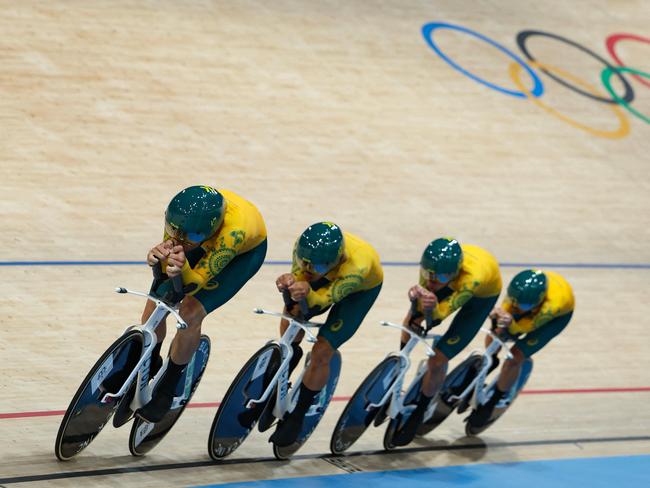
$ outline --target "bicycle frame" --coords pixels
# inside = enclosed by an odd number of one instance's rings
[[[121,398],[128,390],[137,376],[136,392],[130,406],[131,410],[135,411],[150,401],[153,389],[166,369],[167,359],[150,385],[150,372],[151,354],[157,343],[156,329],[169,313],[177,319],[177,329],[184,329],[188,327],[187,323],[182,319],[178,311],[178,307],[172,307],[161,300],[148,294],[127,289],[119,286],[115,291],[121,294],[131,294],[147,298],[155,303],[156,307],[144,325],[134,327],[141,330],[144,336],[143,349],[139,360],[131,373],[127,378],[118,392],[113,394],[109,392],[105,393],[100,402],[105,403]],[[102,382],[103,378],[98,378],[98,382]],[[127,328],[125,332],[131,329]]]
[[[488,400],[487,393],[493,387],[498,378],[493,379],[488,386],[485,382],[486,378],[493,361],[493,356],[499,349],[503,347],[509,359],[513,357],[506,342],[502,340],[489,329],[481,328],[481,331],[492,337],[492,341],[489,346],[485,349],[482,355],[482,363],[481,368],[476,376],[470,384],[458,395],[453,395],[448,399],[453,402],[465,399],[472,392],[472,397],[470,401],[470,406],[474,409]]]
[[[432,340],[432,347],[441,336],[432,334],[421,336],[417,333],[403,326],[388,322],[382,321],[379,325],[398,329],[409,334],[410,337],[404,348],[399,353],[399,371],[391,387],[384,395],[378,403],[371,403],[366,408],[367,411],[384,406],[390,399],[390,403],[387,414],[394,419],[401,413],[415,408],[415,405],[404,407],[404,401],[405,395],[402,390],[403,383],[406,373],[411,366],[410,354],[419,342],[425,347],[426,353],[429,358],[435,356],[435,350],[425,341]],[[417,383],[418,383],[427,371],[426,359],[420,361],[416,375],[407,390],[408,391]]]
[[[277,385],[276,402],[273,410],[273,414],[276,418],[281,419],[287,411],[291,411],[297,402],[297,396],[298,388],[292,389],[292,394],[289,396],[289,364],[293,354],[293,350],[291,345],[295,338],[302,329],[307,336],[307,342],[314,343],[318,340],[309,329],[317,328],[324,324],[303,321],[299,321],[295,318],[282,313],[273,312],[257,308],[254,313],[274,316],[283,318],[289,321],[289,325],[280,339],[276,342],[281,348],[282,361],[280,366],[262,395],[257,399],[252,399],[247,402],[246,408],[252,408],[257,404],[266,402]],[[305,372],[304,368],[295,384],[300,384]],[[265,363],[262,367],[266,367]]]

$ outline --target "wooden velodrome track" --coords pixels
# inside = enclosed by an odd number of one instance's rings
[[[650,336],[648,318],[650,258],[649,123],[620,106],[603,103],[570,89],[537,70],[545,92],[534,102],[496,89],[533,90],[531,78],[505,52],[467,32],[445,26],[432,32],[434,45],[462,68],[498,86],[490,89],[451,67],[428,45],[420,29],[429,22],[446,22],[478,32],[523,58],[515,37],[528,28],[562,36],[614,63],[604,43],[617,32],[645,36],[645,42],[621,37],[613,48],[623,64],[648,73],[650,12],[642,1],[506,2],[296,1],[25,2],[0,1],[0,115],[2,122],[0,205],[3,233],[0,274],[0,485],[168,486],[471,463],[646,453],[650,452]],[[344,460],[326,458],[331,430],[348,397],[375,363],[398,345],[397,333],[378,327],[379,319],[401,320],[406,309],[406,289],[418,279],[415,264],[428,241],[443,234],[486,247],[500,260],[505,282],[521,267],[545,263],[566,276],[574,287],[578,308],[568,329],[539,354],[526,394],[480,441],[464,439],[462,418],[453,416],[435,432],[401,452],[380,454],[382,430],[370,431]],[[151,274],[143,262],[147,249],[161,238],[164,206],[181,187],[203,183],[233,190],[253,201],[265,216],[269,233],[268,262],[235,299],[206,319],[204,330],[213,339],[213,354],[194,401],[169,436],[148,457],[135,459],[128,454],[126,429],[107,428],[89,448],[68,464],[55,461],[53,443],[62,414],[86,370],[124,327],[139,320],[142,302],[113,294],[114,285],[148,289]],[[342,348],[343,372],[335,401],[309,443],[292,462],[275,462],[265,436],[252,435],[225,466],[210,463],[206,450],[207,435],[217,402],[247,357],[278,330],[275,321],[250,314],[252,307],[280,308],[274,277],[285,271],[294,239],[308,224],[327,218],[373,243],[386,263],[384,289],[357,335]],[[570,43],[545,35],[533,35],[525,44],[537,61],[574,88],[608,97],[600,77],[604,64]],[[650,115],[650,87],[626,74],[635,96],[632,108]],[[614,90],[625,91],[614,77]]]

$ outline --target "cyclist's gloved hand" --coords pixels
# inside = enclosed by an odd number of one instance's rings
[[[150,249],[147,255],[147,263],[152,266],[167,259],[171,251],[174,246],[172,240],[166,240]]]
[[[180,245],[175,245],[171,250],[167,259],[166,274],[171,278],[180,275],[182,271],[182,268],[186,261],[186,259],[183,247]]]
[[[432,292],[428,290],[420,285],[414,285],[408,290],[408,295],[410,302],[417,301],[421,304],[423,310],[431,310],[435,308],[438,302],[436,295]]]
[[[281,275],[276,279],[276,286],[279,292],[283,292],[289,288],[295,282],[295,278],[293,274],[289,273],[285,273]]]
[[[507,328],[512,324],[513,318],[511,314],[500,307],[496,307],[490,312],[489,316],[492,322],[492,327],[503,327]]]
[[[299,302],[307,297],[311,289],[310,284],[306,281],[296,281],[286,288],[289,292],[292,300]]]

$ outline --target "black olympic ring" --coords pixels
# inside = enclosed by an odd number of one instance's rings
[[[578,88],[540,66],[540,70],[553,79],[571,90],[594,100],[606,103],[617,104],[622,100],[629,104],[634,98],[634,92],[631,86],[618,70],[605,59],[589,49],[575,42],[561,36],[547,32],[532,30],[525,30],[517,33],[516,40],[519,48],[529,61],[536,62],[535,58],[530,54],[526,46],[526,42],[530,36],[542,36],[552,38],[574,47],[596,59],[608,67],[621,81],[625,89],[625,94],[618,100],[611,98],[601,97]]]

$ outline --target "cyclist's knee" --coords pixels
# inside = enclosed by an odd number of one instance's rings
[[[507,360],[504,365],[509,365],[513,367],[517,367],[522,365],[526,358],[525,354],[516,346],[511,348],[512,357]]]
[[[445,367],[448,363],[448,358],[440,351],[437,348],[435,351],[436,354],[428,360],[428,365],[430,370],[438,370]]]
[[[206,313],[201,303],[192,297],[186,297],[181,304],[179,313],[190,329],[200,329],[203,320],[206,316]]]
[[[312,349],[311,358],[311,363],[316,367],[323,367],[328,365],[335,351],[326,339],[319,337],[317,341],[314,345]]]

